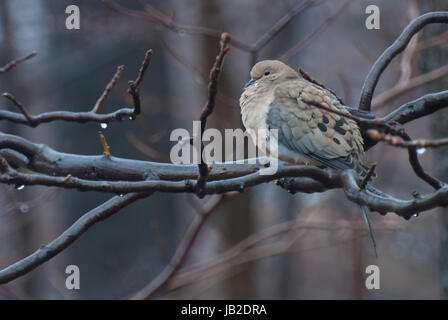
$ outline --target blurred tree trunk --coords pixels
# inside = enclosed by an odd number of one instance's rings
[[[238,197],[227,202],[219,207],[214,214],[214,221],[220,233],[220,243],[217,243],[218,251],[226,250],[246,237],[250,234],[250,212],[249,208],[250,198],[250,194],[246,194]],[[219,286],[221,291],[219,298],[232,299],[246,299],[253,296],[251,280],[251,265],[249,264],[243,271],[229,278]],[[212,26],[217,29],[222,29],[223,21],[225,17],[222,17],[221,2],[217,0],[202,0],[200,3],[200,15],[198,25]],[[229,117],[236,112],[228,112],[229,105],[220,103],[218,99],[215,109],[207,124],[207,128],[215,128],[223,132],[227,128],[232,128],[232,123],[236,123]],[[219,49],[219,43],[216,39],[204,36],[201,51],[203,64],[207,69],[203,71],[206,75],[214,62]],[[230,79],[226,78],[224,73],[220,76],[218,92],[223,93],[230,85]],[[206,94],[203,100],[206,101]]]
[[[14,198],[8,229],[15,229],[15,236],[16,240],[12,245],[13,249],[7,252],[14,252],[14,262],[22,258],[53,238],[60,226],[61,209],[58,199],[46,204],[45,197],[52,191],[44,187],[28,187],[20,192],[13,190],[7,194]],[[25,34],[24,29],[27,25],[23,22],[23,17],[35,16],[36,21],[45,21],[44,15],[47,9],[43,2],[33,2],[23,8],[18,1],[0,1],[0,12],[2,47],[2,62],[11,60],[25,55],[37,48],[31,47],[44,39],[47,26],[43,25],[33,29],[33,34],[26,34],[32,39],[27,42],[16,35]],[[17,96],[18,100],[23,102],[31,113],[35,114],[47,111],[48,105],[44,100],[48,93],[44,81],[36,81],[30,86],[26,86],[26,69],[31,74],[46,74],[44,69],[36,60],[46,54],[40,51],[38,58],[33,59],[3,75],[7,80],[2,86],[2,92],[8,91]],[[10,285],[18,292],[20,298],[36,298],[45,299],[61,297],[56,290],[65,288],[64,269],[53,274],[60,275],[63,281],[50,276],[49,270],[56,264],[52,262],[45,268],[38,268],[31,276]],[[44,141],[50,145],[54,145],[57,136],[47,125],[35,129],[20,125],[2,122],[2,129],[10,133],[14,133],[37,142]],[[29,205],[29,201],[37,203],[31,207]]]
[[[448,299],[448,210],[441,207],[438,211],[440,222],[440,271],[441,299]],[[429,72],[448,63],[448,43],[423,51],[419,61],[422,72]],[[433,138],[448,137],[448,110],[444,109],[438,112],[436,117],[433,117],[433,130],[430,131]],[[448,181],[448,147],[444,147],[435,149],[435,165],[437,172],[437,176],[444,181]],[[431,0],[419,0],[421,14],[432,11],[444,11],[448,10],[448,3],[441,7],[441,1]],[[433,37],[447,30],[446,24],[434,24],[426,27],[423,31],[423,38]],[[428,86],[428,91],[432,92],[445,90],[448,86],[448,80],[446,77]]]

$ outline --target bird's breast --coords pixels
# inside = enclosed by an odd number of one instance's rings
[[[240,100],[240,104],[242,117],[242,121],[246,129],[256,130],[263,129],[267,129],[266,122],[267,116],[268,114],[270,101],[272,100],[272,95],[267,93],[260,93],[256,91],[252,93],[247,89],[242,95]]]

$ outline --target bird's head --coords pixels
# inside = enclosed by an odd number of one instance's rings
[[[259,84],[266,83],[281,82],[286,80],[295,79],[299,77],[298,73],[290,67],[282,62],[277,60],[265,60],[257,63],[252,68],[250,73],[251,79],[245,84],[244,89],[256,83]]]

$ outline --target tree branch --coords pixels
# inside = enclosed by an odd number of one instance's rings
[[[228,44],[231,38],[229,34],[225,32],[221,36],[220,46],[220,50],[215,62],[210,72],[210,78],[208,88],[208,100],[200,116],[201,128],[200,137],[199,135],[200,143],[200,155],[201,161],[198,168],[199,170],[199,176],[197,182],[197,193],[201,198],[203,195],[203,188],[205,184],[210,170],[208,166],[204,161],[202,155],[203,150],[204,146],[202,141],[203,133],[204,133],[208,117],[210,116],[214,109],[217,90],[218,79],[222,66],[225,56],[229,49]]]
[[[124,68],[124,65],[120,65],[117,69],[116,73],[114,75],[110,81],[107,85],[103,93],[97,101],[91,112],[96,113],[98,112],[101,105],[109,93],[111,91],[118,81],[121,73]]]
[[[136,115],[140,114],[141,110],[141,105],[139,91],[138,87],[143,79],[145,72],[148,67],[152,57],[153,52],[150,48],[145,54],[145,56],[141,66],[138,73],[136,80],[130,81],[129,80],[129,85],[128,92],[131,96],[133,100],[134,106],[134,115]]]
[[[32,52],[26,56],[18,59],[16,59],[10,62],[4,66],[2,67],[0,67],[0,74],[4,73],[10,70],[15,67],[19,64],[27,60],[32,58],[38,54],[36,53],[38,52],[34,51]]]
[[[181,267],[185,261],[200,231],[208,218],[221,203],[224,197],[220,197],[214,204],[205,210],[197,213],[183,238],[177,247],[176,251],[169,263],[159,275],[143,288],[131,297],[135,300],[150,299],[167,284]]]
[[[133,193],[122,196],[115,196],[106,202],[85,214],[74,223],[58,237],[46,245],[43,245],[33,253],[25,258],[1,270],[0,271],[0,285],[9,282],[31,271],[52,258],[70,245],[96,223],[109,217],[128,205],[138,200],[151,195],[151,192],[143,192],[141,193]]]
[[[448,12],[431,12],[420,16],[412,21],[403,31],[390,47],[387,48],[375,62],[371,68],[364,82],[361,92],[359,104],[358,108],[361,110],[370,111],[373,94],[379,79],[382,73],[392,60],[396,56],[406,48],[413,35],[429,24],[436,23],[448,23]]]

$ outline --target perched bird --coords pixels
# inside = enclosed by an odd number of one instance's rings
[[[368,168],[362,163],[363,147],[363,139],[358,126],[355,121],[309,104],[304,101],[312,100],[345,113],[349,114],[349,108],[343,105],[337,96],[327,89],[307,78],[282,62],[274,60],[265,60],[254,65],[250,73],[251,78],[246,84],[240,99],[240,104],[243,124],[256,145],[260,148],[269,152],[269,136],[261,140],[256,134],[263,130],[278,129],[278,158],[289,163],[323,166],[338,170],[355,169],[361,176],[366,174]],[[375,249],[376,246],[370,224],[366,214],[366,208],[361,207],[361,214],[368,227]]]

